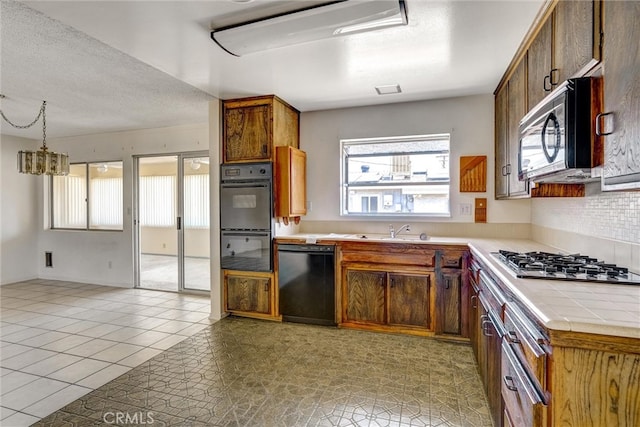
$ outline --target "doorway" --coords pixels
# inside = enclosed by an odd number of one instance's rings
[[[204,152],[163,155],[138,156],[134,157],[135,195],[135,287],[167,291],[210,291],[210,247],[209,160],[208,153]]]

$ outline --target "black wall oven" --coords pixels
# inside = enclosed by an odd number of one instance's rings
[[[251,164],[227,164],[221,166],[220,211],[221,237],[221,268],[246,271],[272,271],[272,235],[273,223],[272,200],[272,163],[253,163]]]

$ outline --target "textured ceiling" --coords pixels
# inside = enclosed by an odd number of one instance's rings
[[[11,121],[21,124],[30,122],[38,113],[42,100],[47,100],[47,136],[61,136],[89,134],[118,130],[153,128],[191,123],[206,122],[208,117],[208,102],[215,98],[204,92],[74,29],[16,2],[2,1],[1,18],[2,55],[1,72],[1,91],[6,97],[2,102],[2,109]],[[27,130],[15,130],[2,120],[2,133],[38,139],[42,139],[42,127],[40,123]]]
[[[2,101],[2,110],[15,121],[28,122],[36,115],[42,98],[48,100],[47,123],[50,136],[66,136],[204,122],[207,118],[207,103],[210,99],[276,94],[303,111],[421,100],[492,92],[544,0],[491,1],[477,0],[406,0],[409,22],[407,26],[325,40],[261,52],[237,58],[226,53],[211,41],[209,32],[213,28],[318,3],[314,1],[255,0],[246,4],[227,0],[188,1],[2,1],[0,89],[8,98]],[[17,131],[2,123],[2,132],[39,139],[42,129]],[[375,86],[392,84],[402,86],[402,94],[376,95]]]

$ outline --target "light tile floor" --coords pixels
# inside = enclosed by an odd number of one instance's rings
[[[126,289],[60,281],[33,280],[0,286],[0,425],[12,427],[31,424],[59,409],[125,373],[208,326],[209,322],[210,302],[208,296],[188,295],[137,289]]]
[[[468,345],[447,343],[425,338],[229,317],[215,323],[38,422],[36,427],[97,426],[112,424],[118,414],[126,422],[128,415],[130,424],[192,427],[235,426],[265,427],[340,426],[451,426],[488,427],[492,425],[487,403],[471,349]]]

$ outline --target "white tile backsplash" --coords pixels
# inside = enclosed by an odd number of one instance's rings
[[[626,192],[606,193],[602,192],[579,198],[549,198],[532,200],[532,224],[584,235],[609,239],[632,243],[640,243],[640,192]]]
[[[568,252],[579,252],[627,267],[636,272],[640,272],[640,192],[615,192],[605,193],[594,190],[593,183],[587,187],[587,196],[579,198],[549,198],[532,200],[532,226],[531,235],[532,239]]]

